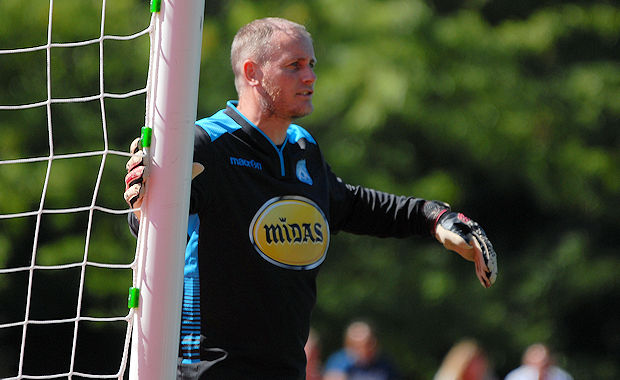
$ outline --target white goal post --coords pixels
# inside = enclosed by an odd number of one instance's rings
[[[140,300],[134,316],[130,370],[130,379],[166,380],[175,378],[180,329],[184,248],[186,244],[193,140],[193,126],[196,119],[198,86],[204,6],[204,0],[162,0],[160,12],[155,16],[152,34],[152,43],[157,51],[150,64],[151,101],[147,105],[147,123],[153,130],[150,153],[148,189],[142,209],[138,246],[138,259],[137,286],[140,290]]]

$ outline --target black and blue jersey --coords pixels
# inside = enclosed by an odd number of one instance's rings
[[[236,102],[229,101],[226,108],[207,118],[197,121],[195,129],[194,161],[202,164],[206,169],[191,182],[189,237],[185,258],[184,294],[181,331],[180,364],[182,378],[202,378],[200,374],[213,363],[206,378],[241,379],[298,379],[304,377],[306,360],[304,350],[310,323],[310,316],[316,300],[316,276],[327,252],[331,234],[341,231],[385,237],[401,237],[430,234],[434,221],[424,199],[389,194],[345,183],[333,174],[313,137],[303,128],[294,124],[289,125],[286,141],[278,147],[259,129],[236,109]]]

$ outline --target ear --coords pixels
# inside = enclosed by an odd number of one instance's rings
[[[259,84],[262,77],[262,71],[259,66],[256,62],[250,60],[246,60],[243,64],[243,73],[246,80],[250,86],[255,86]]]

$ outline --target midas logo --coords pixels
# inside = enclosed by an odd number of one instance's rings
[[[329,228],[327,220],[321,209],[313,202],[307,198],[296,196],[285,196],[269,199],[258,211],[254,217],[249,230],[250,238],[257,252],[266,260],[273,264],[287,269],[306,270],[313,269],[322,263],[325,257],[329,243]]]

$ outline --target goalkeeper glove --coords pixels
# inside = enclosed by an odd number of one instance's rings
[[[142,202],[146,184],[147,173],[145,172],[144,159],[144,154],[137,153],[141,150],[140,144],[141,138],[136,138],[131,144],[130,151],[133,155],[128,161],[126,165],[127,174],[125,177],[125,187],[124,198],[125,200],[131,208],[139,208]],[[139,216],[139,212],[136,212],[136,216]]]
[[[127,174],[125,177],[125,185],[124,199],[131,208],[139,208],[141,206],[146,188],[148,174],[148,170],[144,163],[144,153],[140,154],[141,146],[141,138],[137,138],[131,143],[130,152],[133,156],[127,161],[126,166]],[[194,162],[192,166],[192,179],[193,179],[204,171],[204,167],[201,163]],[[140,212],[138,210],[134,211],[139,220],[140,217]]]
[[[474,261],[476,270],[476,274],[482,285],[486,288],[490,287],[495,281],[497,276],[497,267],[496,254],[491,243],[485,233],[479,224],[464,215],[460,213],[452,212],[447,209],[437,219],[434,234],[437,240],[443,244],[446,248],[455,252],[470,261]]]

